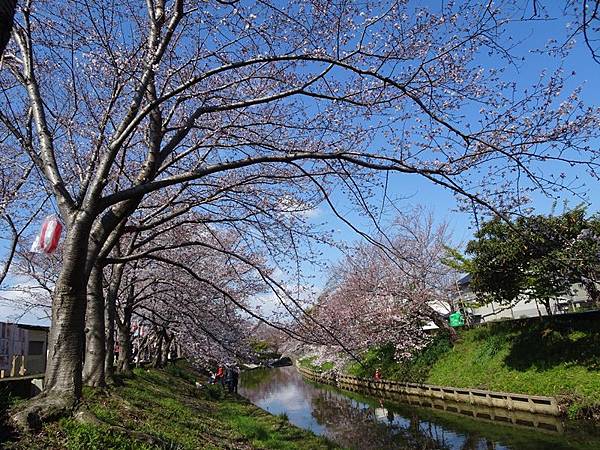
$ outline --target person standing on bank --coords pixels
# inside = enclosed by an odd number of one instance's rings
[[[239,370],[236,366],[232,369],[233,375],[232,381],[233,385],[233,390],[237,395],[238,391],[239,373]]]
[[[225,377],[224,369],[222,365],[219,365],[215,376],[216,382],[220,383],[224,388],[224,375]]]
[[[378,368],[377,368],[374,375],[374,380],[377,381],[381,381],[382,378],[380,369]]]
[[[227,387],[229,393],[232,393],[234,390],[234,383],[235,371],[233,367],[227,367],[225,371],[225,383]]]

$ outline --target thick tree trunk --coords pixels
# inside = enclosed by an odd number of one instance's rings
[[[80,397],[82,385],[81,373],[82,369],[83,339],[85,319],[87,278],[85,273],[82,269],[85,265],[85,246],[75,241],[80,237],[76,235],[71,237],[65,245],[65,251],[63,255],[63,267],[55,287],[53,299],[52,314],[52,325],[49,337],[49,354],[45,378],[45,391]]]
[[[86,385],[94,387],[101,387],[106,385],[105,380],[105,356],[106,342],[104,312],[104,299],[102,281],[102,268],[95,264],[89,277],[87,295],[86,325],[85,329],[86,343],[85,359],[83,371],[83,381]]]
[[[17,0],[2,0],[0,3],[0,59],[5,49],[8,44],[13,26],[13,21],[16,8]]]
[[[131,336],[130,332],[124,327],[119,327],[119,339],[120,349],[118,357],[117,366],[117,372],[121,375],[128,376],[132,374],[131,355]]]
[[[72,222],[63,246],[63,265],[54,290],[52,306],[52,322],[48,340],[48,355],[43,394],[35,398],[16,411],[11,418],[22,428],[37,428],[42,423],[69,412],[76,404],[81,396],[82,386],[82,369],[86,299],[87,275],[85,269],[88,240],[90,225],[81,219],[78,224]]]

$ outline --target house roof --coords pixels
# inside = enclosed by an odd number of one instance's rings
[[[45,326],[35,325],[23,324],[8,322],[1,322],[3,323],[12,324],[10,325],[15,325],[20,328],[29,330],[44,331],[49,331],[49,327]]]
[[[470,284],[471,280],[472,279],[471,274],[467,274],[457,281],[459,282],[457,282],[460,287],[466,287]]]

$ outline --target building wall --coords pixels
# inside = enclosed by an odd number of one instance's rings
[[[0,323],[0,370],[5,370],[5,374],[11,370],[12,358],[13,355],[24,355],[26,352],[26,340],[27,331],[20,328],[15,324],[5,323]]]
[[[475,317],[479,316],[481,322],[488,322],[498,320],[515,319],[548,315],[544,306],[535,302],[524,295],[521,299],[509,307],[495,302],[475,308],[470,308],[472,313]],[[587,304],[589,300],[586,292],[581,285],[578,284],[573,286],[571,295],[562,296],[551,300],[550,305],[553,314],[558,314],[572,312],[576,309]],[[463,289],[461,298],[463,302],[467,304],[476,301],[476,296],[467,288]]]
[[[48,332],[40,330],[28,330],[28,344],[26,362],[27,373],[32,374],[41,373],[45,372],[46,364],[47,346]]]
[[[5,370],[5,376],[9,376],[12,366],[13,356],[18,356],[16,363],[16,368],[15,373],[19,374],[23,360],[21,357],[25,357],[25,368],[27,374],[34,374],[44,372],[47,358],[47,341],[48,329],[29,328],[15,324],[0,322],[0,370]]]

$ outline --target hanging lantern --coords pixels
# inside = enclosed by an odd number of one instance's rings
[[[62,233],[63,226],[59,219],[56,215],[49,215],[44,220],[40,232],[33,243],[31,250],[33,252],[51,254],[56,250]]]

